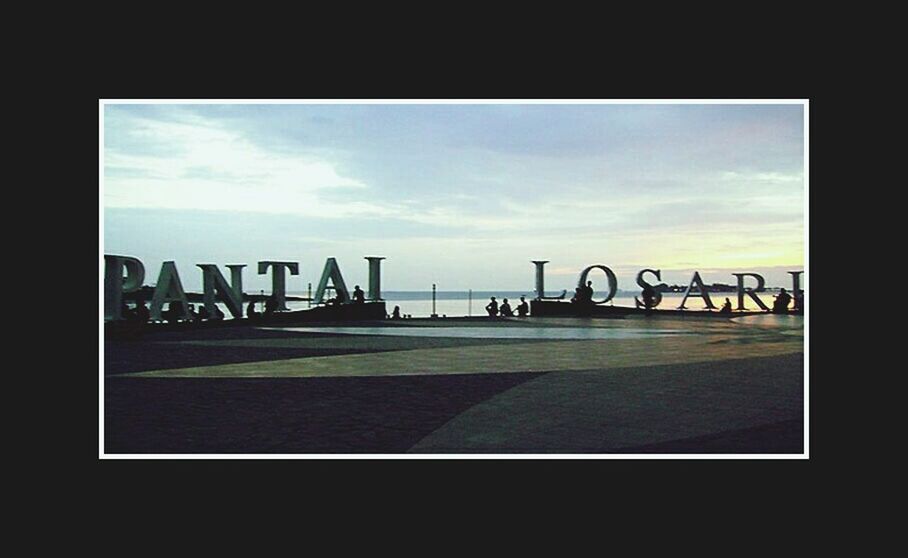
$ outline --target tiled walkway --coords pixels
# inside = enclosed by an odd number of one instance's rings
[[[149,335],[139,341],[109,347],[110,363],[120,372],[105,379],[106,452],[111,453],[553,453],[620,453],[635,448],[667,448],[680,453],[713,452],[802,453],[803,408],[803,338],[800,320],[649,319],[601,320],[553,318],[511,324],[515,326],[592,327],[676,329],[686,334],[630,339],[571,340],[495,339],[493,330],[485,339],[307,334],[240,329],[205,335]],[[445,322],[421,323],[421,327],[443,327]]]

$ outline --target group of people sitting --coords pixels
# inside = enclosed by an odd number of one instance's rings
[[[346,293],[342,291],[337,291],[335,297],[328,299],[326,303],[330,306],[335,306],[349,303],[346,297]],[[352,298],[352,303],[357,304],[365,304],[365,292],[356,284]]]
[[[165,321],[171,323],[183,321],[222,320],[225,318],[224,314],[217,306],[213,315],[208,312],[207,308],[202,305],[197,312],[194,304],[188,304],[187,308],[185,313],[183,311],[183,306],[182,302],[176,301],[168,302],[167,309],[161,312],[161,318]],[[139,299],[134,308],[130,308],[123,302],[121,313],[127,322],[142,323],[148,323],[151,319],[150,311],[144,300]],[[184,314],[189,316],[188,320]],[[251,308],[253,303],[249,303]]]
[[[784,314],[790,311],[799,312],[803,310],[803,293],[797,293],[794,297],[787,292],[785,288],[781,288],[779,294],[774,297],[771,312],[777,314]],[[719,313],[730,314],[732,311],[732,303],[727,297]],[[794,304],[789,310],[789,305],[794,300]]]
[[[486,305],[485,309],[490,317],[495,317],[499,316],[504,317],[514,317],[514,312],[509,303],[507,298],[504,298],[500,306],[499,305],[495,296],[490,297],[490,303]],[[520,297],[521,302],[516,309],[519,317],[527,317],[529,310],[529,306],[525,299],[525,295]]]
[[[167,303],[167,308],[161,312],[162,320],[169,323],[209,321],[219,321],[225,319],[225,313],[216,305],[213,313],[209,312],[206,306],[201,305],[197,311],[194,304],[189,303],[184,313],[183,308],[183,303],[179,301],[172,301]],[[144,300],[137,300],[135,308],[129,308],[124,302],[121,312],[126,321],[137,323],[146,323],[151,321],[150,311]],[[249,301],[246,312],[248,318],[255,319],[263,315],[270,315],[276,312],[278,307],[276,299],[272,296],[265,301],[264,312],[256,311],[256,301]]]
[[[186,321],[194,322],[205,321],[220,321],[225,319],[225,313],[215,306],[214,312],[210,313],[205,305],[201,305],[197,312],[194,304],[188,304],[187,313],[190,319],[186,320],[182,311],[182,303],[177,301],[168,302],[168,308],[162,312],[161,316],[166,321],[170,323],[176,323],[180,321]]]
[[[794,298],[785,290],[787,289],[782,288],[779,294],[774,298],[772,310],[773,313],[787,313],[789,310],[788,306],[793,300],[794,304],[791,309],[793,311],[798,312],[803,310],[803,292],[796,292]]]
[[[189,316],[188,320],[184,317],[183,303],[178,301],[172,301],[167,303],[167,309],[161,312],[161,318],[168,323],[207,321],[216,321],[225,319],[224,313],[216,306],[213,314],[202,304],[197,312],[194,304],[189,304],[185,313]],[[129,308],[125,301],[122,305],[121,313],[128,322],[145,323],[151,320],[150,311],[144,300],[138,299],[134,308]],[[246,316],[250,319],[258,319],[263,316],[269,316],[279,311],[277,299],[272,295],[265,299],[263,312],[257,311],[255,300],[250,300],[246,309]],[[365,292],[356,284],[351,302],[358,304],[365,304]],[[336,305],[348,303],[343,292],[338,292],[337,296],[328,300],[327,305]]]
[[[803,310],[803,292],[798,293],[793,297],[787,292],[785,288],[781,288],[779,294],[774,299],[771,313],[787,313],[789,310],[788,306],[793,300],[794,304],[791,310],[797,312]],[[577,287],[575,291],[575,295],[571,300],[572,303],[584,305],[591,305],[593,291],[592,286],[592,282],[588,281],[586,286]],[[635,299],[636,308],[643,308],[648,311],[655,308],[656,300],[656,291],[652,286],[646,285],[642,291],[642,303]],[[729,298],[726,298],[724,303],[719,312],[722,314],[731,314],[732,310],[732,304]]]
[[[128,322],[145,323],[150,320],[150,310],[145,304],[144,300],[139,299],[137,302],[135,308],[131,309],[125,303],[122,303],[121,314]]]
[[[575,293],[571,300],[571,304],[588,305],[594,304],[592,300],[594,291],[592,287],[592,281],[587,281],[586,286],[579,286],[575,289]]]
[[[255,306],[255,301],[250,301],[247,307],[246,316],[251,320],[256,320],[263,316],[269,316],[279,311],[277,300],[273,295],[267,298],[262,312],[258,311]]]

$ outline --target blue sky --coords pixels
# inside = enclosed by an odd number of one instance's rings
[[[155,281],[162,260],[175,260],[187,289],[200,290],[201,274],[195,263],[249,263],[244,279],[247,290],[269,289],[270,279],[255,274],[255,262],[270,259],[300,262],[301,276],[289,278],[288,290],[304,290],[307,282],[317,283],[327,257],[337,257],[347,284],[367,284],[367,256],[385,256],[382,290],[465,289],[532,290],[534,279],[533,259],[548,259],[546,283],[550,289],[572,288],[582,267],[601,263],[615,270],[622,290],[633,290],[636,271],[645,267],[663,270],[663,281],[686,283],[695,269],[709,282],[734,282],[731,272],[763,272],[769,285],[788,286],[787,270],[804,269],[804,166],[803,109],[802,105],[454,104],[322,104],[108,104],[104,105],[103,253],[136,256],[146,264],[146,283]]]

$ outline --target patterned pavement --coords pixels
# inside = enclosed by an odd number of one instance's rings
[[[804,401],[803,321],[796,317],[758,316],[740,319],[644,317],[620,320],[553,318],[495,321],[407,321],[408,335],[352,335],[233,327],[222,331],[149,334],[130,342],[107,342],[105,348],[105,453],[431,453],[454,454],[769,453],[802,454]],[[559,334],[582,328],[605,328],[614,333],[640,333],[636,338],[552,340],[543,333],[538,339],[496,338],[501,328],[564,328]],[[413,327],[447,328],[452,337],[411,337]],[[474,327],[493,328],[476,335]]]

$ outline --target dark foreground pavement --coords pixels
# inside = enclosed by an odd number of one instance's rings
[[[798,400],[800,354],[703,364],[683,364],[610,371],[315,378],[137,378],[108,376],[105,381],[105,453],[351,453],[580,453],[661,454],[710,453],[803,453],[803,409]],[[756,382],[757,372],[767,377],[783,369],[791,379],[786,387],[775,381]],[[690,388],[664,391],[663,386],[682,382]],[[707,429],[709,434],[685,436],[692,428]],[[754,403],[755,393],[772,404]],[[548,404],[535,403],[533,397],[547,398]],[[662,395],[646,392],[656,384]],[[626,443],[650,439],[652,443]]]
[[[107,377],[105,384],[105,452],[110,453],[402,453],[453,417],[485,399],[538,375],[529,373],[390,377],[281,379],[265,378],[220,379],[162,378],[129,378]]]

